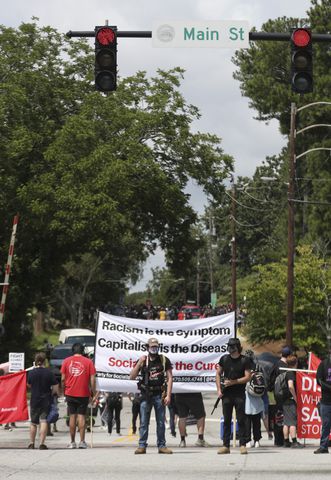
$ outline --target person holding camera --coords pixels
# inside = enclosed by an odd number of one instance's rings
[[[165,432],[165,406],[169,405],[171,401],[172,383],[172,366],[170,360],[163,355],[159,355],[159,341],[155,338],[150,338],[147,344],[148,354],[140,357],[130,374],[130,379],[134,381],[140,373],[141,379],[138,383],[138,388],[141,392],[140,415],[141,422],[140,426],[139,445],[134,454],[146,454],[149,425],[151,411],[154,406],[157,432],[157,445],[159,454],[172,454],[172,450],[166,447]]]
[[[216,375],[216,382],[218,397],[222,399],[222,404],[224,420],[224,427],[223,446],[218,450],[218,454],[230,454],[230,448],[231,426],[233,408],[235,407],[239,430],[240,454],[247,454],[245,428],[246,424],[245,419],[245,391],[246,385],[251,377],[251,360],[243,355],[241,355],[242,347],[239,338],[229,338],[227,350],[229,354],[222,356],[217,366]]]

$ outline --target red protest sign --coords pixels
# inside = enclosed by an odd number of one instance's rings
[[[26,389],[26,371],[22,371],[0,377],[0,424],[4,424],[12,422],[28,420],[29,417],[28,412]]]

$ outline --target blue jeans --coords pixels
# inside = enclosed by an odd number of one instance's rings
[[[162,402],[162,398],[160,393],[160,395],[152,395],[148,401],[144,399],[141,401],[140,408],[140,429],[139,448],[146,448],[148,444],[147,443],[149,426],[150,418],[152,407],[154,407],[156,420],[157,446],[159,448],[166,447],[165,434],[165,408]]]
[[[320,443],[320,447],[324,449],[328,450],[329,438],[331,426],[331,405],[329,405],[321,403],[320,406],[320,411],[322,422],[322,427]]]

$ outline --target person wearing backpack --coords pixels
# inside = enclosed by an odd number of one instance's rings
[[[159,343],[157,338],[150,338],[146,346],[149,354],[141,356],[131,371],[130,378],[132,380],[136,379],[140,372],[142,378],[138,383],[138,387],[141,392],[142,397],[140,407],[140,415],[141,421],[139,441],[139,445],[134,454],[146,454],[148,435],[150,416],[152,408],[154,407],[156,420],[157,434],[157,445],[159,454],[172,454],[172,450],[166,447],[165,432],[165,406],[169,405],[171,401],[172,383],[172,366],[170,361],[165,355],[159,355]]]
[[[285,385],[282,389],[284,424],[283,428],[284,440],[284,448],[302,448],[305,446],[297,441],[296,433],[297,421],[297,406],[296,383],[296,372],[290,369],[296,369],[298,360],[296,355],[291,355],[287,357],[287,366],[289,370],[285,374]],[[280,380],[280,377],[285,373],[281,373],[277,379]],[[276,382],[275,384],[275,396],[276,394]],[[292,440],[292,444],[290,441],[290,436]]]
[[[276,405],[270,405],[270,418],[273,423],[274,437],[274,442],[275,446],[284,446],[283,425],[283,409],[282,402],[275,399]],[[278,376],[281,372],[280,368],[287,368],[287,358],[293,353],[291,348],[285,344],[281,351],[281,357],[272,369],[269,376],[269,380],[267,388],[269,392],[274,392],[275,382]]]
[[[116,433],[120,436],[120,431],[121,421],[120,416],[123,405],[122,394],[118,392],[109,392],[106,399],[106,403],[108,411],[108,432],[110,436],[112,432],[113,421],[115,417]]]
[[[246,385],[246,398],[245,403],[246,425],[246,447],[251,448],[252,446],[256,448],[260,447],[260,439],[262,438],[261,429],[261,416],[263,416],[265,407],[263,398],[266,392],[266,385],[263,371],[258,362],[253,351],[248,349],[245,354],[251,361],[251,365],[252,371],[250,380]],[[251,440],[251,432],[253,429],[253,443]]]
[[[231,338],[228,342],[228,354],[221,357],[217,366],[216,375],[217,396],[222,399],[222,404],[224,420],[224,425],[223,446],[218,450],[217,454],[230,454],[230,448],[231,426],[233,408],[235,407],[239,430],[240,454],[247,454],[246,441],[245,399],[245,393],[246,383],[250,380],[251,374],[251,360],[247,357],[241,354],[242,348],[239,338]]]

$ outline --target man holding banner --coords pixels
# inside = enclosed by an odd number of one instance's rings
[[[317,382],[321,387],[320,414],[322,421],[322,426],[320,442],[320,447],[314,451],[314,454],[328,453],[329,439],[330,432],[331,428],[331,350],[327,357],[318,367],[316,376]]]
[[[157,431],[157,445],[159,454],[172,454],[172,450],[166,447],[165,432],[165,406],[170,404],[171,400],[172,384],[172,366],[170,361],[166,356],[158,354],[159,350],[159,343],[157,338],[149,338],[147,344],[148,354],[141,357],[131,371],[130,378],[132,380],[136,379],[139,373],[141,374],[141,379],[138,383],[138,387],[141,391],[142,397],[140,405],[140,415],[141,419],[139,443],[139,447],[135,450],[135,454],[146,454],[150,415],[153,406],[155,411]]]

